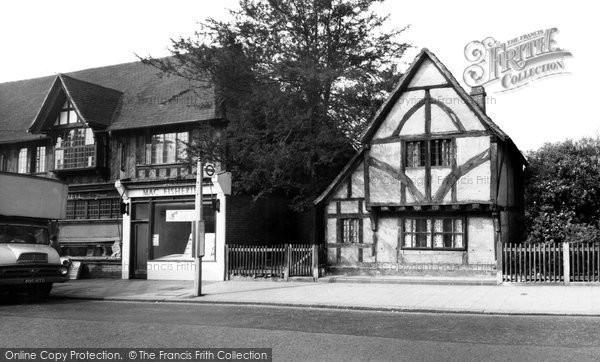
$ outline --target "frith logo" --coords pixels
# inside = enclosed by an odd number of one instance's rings
[[[501,43],[490,37],[480,41],[473,41],[466,45],[464,51],[466,59],[471,63],[464,71],[463,78],[466,84],[472,87],[485,85],[500,84],[499,92],[520,88],[536,80],[551,76],[568,73],[566,72],[564,59],[573,55],[569,52],[558,47],[553,37],[558,31],[556,27],[525,34],[505,42]]]

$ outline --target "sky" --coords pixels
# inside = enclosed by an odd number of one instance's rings
[[[556,42],[558,46],[571,52],[573,56],[565,60],[566,74],[546,78],[509,92],[496,92],[488,89],[487,113],[515,142],[522,151],[537,149],[544,143],[600,135],[600,115],[595,112],[596,87],[600,86],[600,76],[596,65],[600,55],[600,48],[596,45],[598,33],[594,26],[597,22],[597,12],[592,1],[520,1],[506,0],[502,2],[464,1],[398,1],[388,0],[375,7],[376,12],[390,15],[389,25],[397,27],[410,26],[401,39],[414,45],[400,61],[406,67],[422,47],[433,51],[468,91],[463,79],[463,72],[470,63],[464,57],[464,47],[471,41],[492,37],[501,42],[541,29],[557,28]],[[113,64],[136,61],[136,55],[168,56],[170,39],[192,36],[200,21],[207,17],[227,20],[229,9],[237,8],[237,0],[208,1],[173,0],[167,1],[141,0],[124,0],[82,1],[62,0],[44,1],[23,0],[6,2],[0,4],[0,49],[3,55],[0,70],[0,82],[32,78]]]

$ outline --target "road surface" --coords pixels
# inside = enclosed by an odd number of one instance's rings
[[[274,361],[284,361],[423,360],[596,360],[600,358],[600,317],[500,316],[449,314],[399,313],[217,305],[52,300],[40,303],[0,302],[0,347],[14,348],[19,347],[147,347],[228,348],[232,347],[273,348]]]

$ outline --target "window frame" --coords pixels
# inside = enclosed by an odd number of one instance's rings
[[[146,145],[144,165],[158,166],[171,165],[176,165],[185,164],[185,160],[187,157],[187,151],[191,132],[187,131],[161,132],[157,132],[150,135],[149,140]],[[172,147],[167,147],[167,136],[172,137]],[[161,154],[160,161],[158,161],[157,153],[160,151]],[[174,159],[170,159],[169,154],[172,153]],[[162,138],[160,142],[154,141],[158,138]],[[180,138],[183,133],[186,137]]]
[[[57,171],[88,170],[97,168],[99,164],[98,142],[93,129],[80,123],[75,127],[69,125],[60,129],[55,138],[53,154],[54,154],[53,171]],[[80,150],[83,150],[83,154],[84,166],[78,167],[66,167],[65,164],[67,150],[76,153]],[[75,132],[75,136],[73,138],[77,137],[78,142],[82,141],[83,144],[65,146],[70,132]],[[78,155],[73,156],[75,165],[78,165]],[[93,156],[92,165],[88,165],[89,160],[87,158]],[[81,130],[83,130],[83,134],[80,138],[77,134]],[[58,147],[58,138],[61,138],[61,145]],[[61,167],[58,167],[58,161],[62,160]],[[58,157],[59,152],[62,152],[62,156]],[[91,139],[92,143],[87,143]],[[70,142],[74,142],[72,139]]]
[[[339,243],[350,245],[362,244],[362,232],[361,228],[362,222],[362,218],[352,217],[345,217],[339,219]],[[347,222],[350,230],[346,234],[346,229],[345,222]],[[347,235],[350,240],[345,240]]]
[[[27,174],[31,173],[31,158],[30,160],[31,153],[29,147],[20,147],[19,150],[17,158],[17,173],[22,174]],[[25,161],[25,165],[22,171],[22,162]],[[22,156],[22,152],[25,151],[25,154],[23,158]]]
[[[76,126],[83,123],[79,117],[75,108],[68,98],[60,109],[55,121],[54,124],[55,127],[71,127]],[[66,123],[61,123],[61,114],[66,114]],[[71,121],[71,115],[75,115],[75,121]]]
[[[415,216],[401,217],[399,229],[400,235],[401,250],[437,251],[466,251],[468,246],[467,220],[467,216],[458,216],[436,215],[434,216]],[[435,247],[435,234],[444,235],[449,234],[453,236],[453,245],[455,242],[455,235],[462,235],[462,247]],[[418,231],[406,232],[406,220],[415,220],[415,227],[418,220],[425,220],[427,226],[427,221],[431,221],[431,233],[428,229],[424,232]],[[426,239],[425,243],[426,247],[415,247],[413,241],[412,246],[405,246],[405,236],[408,234],[417,234],[417,233],[425,235]],[[452,232],[443,232],[443,222],[448,219],[452,221]],[[442,220],[442,231],[437,233],[434,229],[436,219]],[[462,224],[462,232],[456,232],[454,231],[456,220],[460,220]],[[429,237],[431,245],[427,246],[427,237]]]
[[[47,171],[47,149],[45,145],[41,145],[43,146],[36,146],[35,148],[34,163],[34,173],[46,173]]]
[[[405,150],[403,157],[405,168],[412,169],[424,169],[428,167],[435,168],[447,168],[452,167],[453,162],[456,158],[456,155],[453,138],[447,138],[441,137],[439,138],[432,138],[404,141],[404,145],[403,149]],[[437,154],[434,150],[434,142],[441,142],[439,149],[440,157],[440,165],[433,161],[434,153]],[[408,156],[413,153],[409,150],[415,150],[414,146],[411,145],[417,145],[419,163],[416,166]],[[448,154],[448,158],[445,163],[443,159],[443,146],[444,142],[448,142],[449,151]]]

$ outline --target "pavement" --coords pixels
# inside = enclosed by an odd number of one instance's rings
[[[544,315],[600,315],[600,286],[528,285],[488,285],[458,284],[451,285],[434,283],[424,284],[406,283],[399,281],[395,283],[372,277],[368,282],[347,278],[341,281],[324,279],[319,282],[305,281],[237,280],[218,282],[202,282],[202,297],[193,297],[193,281],[124,280],[114,279],[95,279],[73,280],[63,284],[55,284],[51,295],[55,298],[63,298],[162,303],[166,302],[185,303],[233,304],[294,307],[410,312]]]

